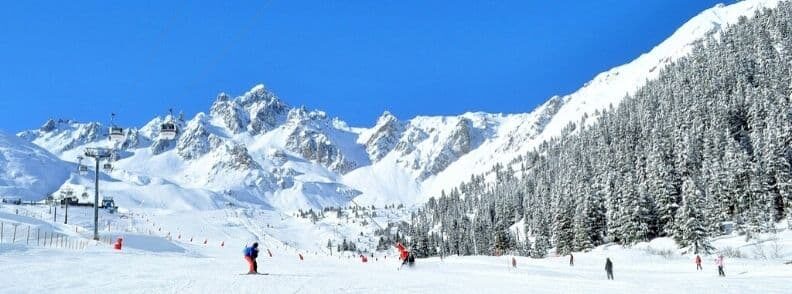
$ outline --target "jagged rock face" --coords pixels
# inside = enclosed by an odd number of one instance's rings
[[[44,132],[44,133],[53,131],[57,127],[57,123],[53,119],[49,119],[45,124],[40,127],[40,132]]]
[[[554,96],[546,102],[541,106],[541,111],[539,114],[539,119],[536,120],[535,124],[538,131],[541,132],[544,128],[550,121],[558,112],[564,103],[562,99],[558,96]]]
[[[345,173],[352,170],[357,165],[353,162],[348,162],[343,155],[325,134],[299,126],[289,135],[286,146],[289,150],[297,153],[305,159],[321,164],[336,172]]]
[[[211,117],[219,118],[232,133],[237,134],[245,131],[249,122],[247,114],[243,108],[235,102],[230,100],[227,94],[221,93],[217,98],[210,111]]]
[[[402,137],[399,141],[394,150],[398,152],[402,155],[406,155],[414,151],[419,143],[425,140],[429,137],[427,133],[420,129],[412,127],[409,127],[404,133]]]
[[[241,106],[246,110],[250,118],[249,129],[252,134],[262,134],[275,128],[281,123],[286,113],[289,112],[289,107],[279,99],[273,92],[269,91],[262,85],[258,85],[237,100]]]
[[[288,156],[287,155],[284,151],[280,150],[273,150],[267,155],[272,162],[277,166],[281,166],[285,164],[288,160]]]
[[[186,160],[199,158],[222,144],[222,139],[213,134],[209,133],[206,128],[205,116],[203,113],[199,113],[194,120],[191,121],[180,137],[176,147],[178,155]]]
[[[427,165],[422,172],[420,178],[425,179],[431,176],[439,173],[446,169],[450,164],[471,151],[472,139],[472,134],[471,133],[473,129],[472,122],[466,118],[461,118],[455,127],[453,131],[443,146],[441,150],[433,159],[429,161]]]
[[[261,169],[260,165],[250,156],[246,147],[241,144],[235,144],[231,145],[227,144],[223,145],[224,151],[228,156],[223,156],[224,160],[217,162],[213,168],[215,170],[233,169],[236,170],[257,170]]]
[[[56,153],[61,153],[82,145],[107,138],[107,131],[101,124],[96,122],[86,123],[78,123],[70,120],[60,119],[56,120],[50,119],[37,130],[32,130],[19,133],[17,136],[27,141],[32,142],[37,139],[42,138],[58,142],[52,146],[48,146],[51,152]]]
[[[210,114],[213,118],[220,119],[223,123],[232,133],[237,134],[245,131],[249,131],[253,135],[263,134],[274,129],[284,121],[287,112],[289,112],[289,107],[263,86],[261,85],[255,87],[244,95],[232,100],[226,93],[221,93],[217,98],[211,109]]]
[[[251,116],[250,129],[253,134],[262,134],[275,128],[283,120],[284,114],[288,112],[288,107],[279,100],[275,99],[270,101],[260,101],[251,106]]]
[[[299,107],[288,111],[287,119],[287,123],[291,125],[304,125],[309,124],[312,122],[319,122],[323,120],[328,119],[326,113],[321,111],[309,111],[304,107]]]
[[[404,126],[399,122],[397,118],[388,112],[385,112],[379,119],[372,132],[369,137],[365,141],[365,146],[371,160],[376,162],[384,157],[395,148],[399,142],[401,135],[404,131]]]
[[[471,132],[473,128],[472,123],[468,118],[462,118],[458,123],[447,144],[446,145],[450,151],[459,156],[469,153],[471,150]]]

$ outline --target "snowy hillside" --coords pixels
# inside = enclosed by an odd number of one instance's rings
[[[359,197],[362,203],[389,204],[395,200],[408,203],[421,203],[430,197],[439,195],[441,190],[447,190],[470,178],[471,174],[485,173],[496,163],[505,163],[532,149],[545,140],[561,135],[568,124],[577,123],[584,119],[589,123],[594,122],[597,110],[606,109],[610,105],[617,106],[625,95],[633,93],[648,81],[656,78],[661,69],[678,59],[689,54],[695,43],[710,34],[717,34],[722,28],[736,23],[741,16],[752,17],[758,9],[776,7],[780,0],[749,0],[727,6],[719,5],[701,13],[679,28],[673,35],[650,51],[631,62],[614,68],[598,75],[576,92],[562,97],[553,97],[530,113],[505,115],[499,114],[469,113],[454,117],[420,117],[401,123],[389,113],[383,115],[374,127],[364,132],[358,142],[365,145],[375,164],[355,171],[345,176],[345,182],[365,193]]]
[[[616,107],[625,95],[632,94],[648,81],[655,79],[663,68],[680,58],[688,55],[696,43],[706,36],[712,34],[716,35],[727,26],[736,24],[741,16],[752,18],[756,11],[766,8],[775,8],[781,0],[746,0],[728,6],[721,4],[702,12],[681,26],[674,34],[647,53],[640,56],[631,62],[611,69],[599,74],[577,91],[561,98],[563,102],[558,112],[548,123],[540,139],[545,139],[559,134],[567,124],[578,122],[585,114],[589,114],[589,122],[593,121],[595,111],[607,108],[610,104]]]
[[[0,131],[0,197],[18,198],[24,201],[37,201],[43,199],[52,192],[56,191],[69,176],[69,166],[44,149],[24,141],[18,138]]]

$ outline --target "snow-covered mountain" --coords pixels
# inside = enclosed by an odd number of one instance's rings
[[[22,140],[12,135],[0,131],[0,197],[18,198],[24,201],[39,200],[56,191],[69,176],[69,167],[63,162],[46,150]]]
[[[775,8],[781,0],[748,0],[729,5],[720,4],[704,11],[684,24],[670,37],[647,53],[643,54],[633,61],[599,74],[577,91],[566,96],[554,96],[530,113],[503,115],[497,114],[469,113],[454,117],[419,117],[407,122],[400,123],[387,113],[381,117],[375,127],[362,134],[360,142],[364,142],[375,163],[345,176],[347,182],[364,192],[362,202],[387,203],[392,200],[421,202],[470,178],[471,174],[485,173],[496,163],[505,163],[550,138],[560,136],[570,123],[595,123],[598,110],[618,105],[622,98],[635,92],[648,81],[656,78],[661,70],[676,60],[689,54],[696,43],[710,35],[717,36],[722,29],[738,22],[740,17],[753,17],[757,10]]]
[[[719,5],[703,12],[678,29],[671,37],[634,61],[601,73],[573,94],[553,97],[530,113],[512,114],[467,113],[458,116],[423,117],[401,120],[386,111],[371,128],[352,128],[339,119],[330,117],[322,111],[290,106],[261,84],[235,98],[221,92],[207,113],[200,113],[188,120],[180,116],[156,117],[143,127],[126,129],[124,142],[112,143],[107,139],[107,127],[99,123],[79,123],[69,120],[50,120],[39,129],[18,133],[19,137],[47,149],[66,161],[75,161],[87,146],[111,146],[117,150],[117,158],[108,179],[145,186],[153,179],[183,189],[196,189],[227,200],[260,204],[281,209],[291,209],[345,204],[355,198],[359,204],[419,203],[477,174],[487,171],[496,163],[505,163],[532,149],[546,139],[561,135],[570,123],[593,122],[598,110],[618,104],[625,95],[635,91],[649,80],[656,78],[661,69],[689,53],[695,43],[710,34],[717,34],[723,27],[737,22],[740,16],[751,17],[758,8],[774,8],[780,0],[747,0],[729,6]],[[174,140],[161,139],[160,124],[167,121],[173,122],[180,131]]]

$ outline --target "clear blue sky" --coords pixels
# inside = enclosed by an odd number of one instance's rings
[[[386,108],[404,120],[417,115],[458,114],[467,111],[508,112],[528,112],[553,95],[570,93],[601,71],[629,61],[661,42],[689,18],[721,1],[693,0],[615,1],[187,1],[1,1],[0,10],[0,129],[13,132],[40,126],[48,117],[108,121],[110,112],[118,113],[121,124],[139,126],[171,107],[189,115],[208,110],[217,93],[223,91],[235,96],[262,82],[289,104],[321,109],[356,126],[370,126]]]

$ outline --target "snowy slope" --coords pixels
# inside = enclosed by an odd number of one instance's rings
[[[702,12],[677,29],[674,34],[647,53],[643,54],[631,62],[611,69],[599,74],[574,93],[562,97],[563,104],[556,115],[549,122],[541,137],[543,139],[558,135],[569,122],[578,122],[585,113],[593,117],[595,110],[604,109],[610,105],[617,106],[624,96],[635,92],[649,80],[655,79],[661,70],[674,61],[689,54],[697,41],[701,40],[709,34],[716,34],[727,26],[736,24],[740,16],[752,17],[757,10],[776,7],[781,0],[745,0],[728,6],[721,4]]]
[[[7,197],[20,198],[25,201],[36,201],[44,199],[51,193],[57,190],[60,186],[69,176],[69,166],[44,149],[24,141],[12,135],[0,131],[0,197]]]
[[[506,293],[788,293],[791,265],[785,264],[792,256],[792,232],[781,225],[774,241],[747,244],[741,236],[727,236],[713,243],[720,253],[740,251],[743,257],[726,256],[725,278],[718,277],[713,255],[702,255],[704,271],[696,271],[692,255],[683,255],[671,239],[659,239],[627,248],[615,245],[605,245],[588,252],[575,253],[575,266],[568,266],[568,256],[553,256],[543,259],[516,257],[516,268],[511,267],[511,256],[490,257],[477,256],[418,259],[414,267],[400,269],[395,250],[377,252],[364,263],[354,253],[332,254],[310,245],[329,236],[323,227],[290,221],[287,216],[261,211],[257,214],[242,210],[203,212],[162,213],[147,207],[126,212],[127,218],[115,218],[109,230],[101,229],[102,236],[124,237],[125,245],[123,251],[113,251],[109,244],[94,244],[83,250],[54,249],[18,241],[9,245],[9,231],[0,246],[0,293],[37,293],[46,292],[69,293],[167,293],[176,292],[199,293],[459,293],[478,293],[495,291]],[[9,207],[0,207],[0,221],[65,233],[75,238],[88,235],[73,232],[73,225],[52,225],[33,218],[9,213]],[[258,260],[260,271],[271,274],[267,276],[240,275],[248,270],[240,250],[251,240],[259,240],[263,251]],[[90,224],[90,217],[79,206],[72,213],[72,222],[80,226]],[[614,262],[614,281],[607,281],[603,268],[605,257]],[[34,212],[46,213],[46,207],[27,207]],[[169,239],[158,228],[171,231]],[[112,216],[102,214],[103,222]],[[83,226],[78,232],[89,231]]]

